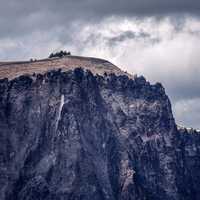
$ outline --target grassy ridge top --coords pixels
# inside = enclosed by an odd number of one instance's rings
[[[89,57],[71,56],[64,56],[66,57],[58,58],[50,58],[34,61],[26,61],[4,62],[0,62],[0,79],[6,78],[11,79],[12,79],[19,76],[27,74],[31,75],[34,73],[38,74],[42,74],[48,71],[58,69],[62,69],[62,71],[66,71],[80,67],[90,70],[92,73],[101,75],[105,73],[105,72],[109,74],[114,73],[118,75],[126,75],[130,76],[130,75],[124,72],[116,66],[111,63],[108,61],[102,59]]]

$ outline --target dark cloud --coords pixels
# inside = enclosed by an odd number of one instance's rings
[[[117,43],[123,42],[127,40],[134,39],[146,39],[146,38],[150,39],[151,37],[152,36],[148,33],[144,32],[137,32],[139,33],[129,30],[127,31],[125,31],[116,36],[112,37],[109,37],[105,38],[108,42],[109,45],[115,45]]]
[[[57,26],[64,26],[68,27],[77,21],[85,21],[90,22],[99,21],[103,18],[115,15],[118,16],[145,16],[168,15],[174,13],[185,13],[194,15],[199,13],[200,7],[200,1],[194,0],[170,0],[166,1],[156,0],[103,0],[61,0],[57,1],[51,0],[19,0],[21,1],[13,0],[0,0],[0,25],[1,29],[0,36],[5,37],[13,37],[17,35],[27,34],[31,31],[39,29],[42,30],[47,30]]]
[[[41,11],[46,12],[59,13],[66,16],[71,17],[80,16],[78,17],[93,16],[95,18],[99,16],[101,17],[107,15],[128,15],[126,14],[132,15],[136,15],[140,14],[142,15],[151,14],[176,13],[185,12],[194,14],[199,12],[200,6],[200,2],[196,0],[170,0],[166,1],[154,0],[103,0],[100,1],[96,0],[61,0],[57,1],[51,0],[34,0],[36,1],[24,0],[19,1],[13,0],[7,0],[6,2],[4,1],[1,2],[1,10],[5,14],[8,9],[15,12],[13,14],[21,15],[29,13]]]
[[[148,40],[148,42],[153,42],[151,43],[158,42],[159,42],[159,38],[153,38],[149,33],[141,31],[136,32],[131,30],[126,30],[128,31],[121,31],[115,35],[113,36],[106,36],[102,33],[91,33],[90,35],[86,36],[88,37],[84,40],[83,45],[88,45],[89,42],[92,45],[98,45],[96,44],[100,41],[111,47],[118,45],[120,45],[120,43],[125,42],[128,40]]]

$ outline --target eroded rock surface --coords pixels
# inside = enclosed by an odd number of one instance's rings
[[[150,85],[142,76],[131,80],[126,76],[117,76],[113,74],[101,76],[94,76],[91,72],[80,69],[66,72],[52,71],[43,75],[29,76],[21,76],[13,80],[1,79],[0,84],[0,200],[114,200],[198,200],[200,196],[200,135],[197,131],[189,132],[185,129],[177,129],[172,113],[170,102],[161,84]]]

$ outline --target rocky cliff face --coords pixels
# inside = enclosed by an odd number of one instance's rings
[[[81,69],[76,69],[68,72],[52,71],[43,75],[29,76],[21,76],[12,80],[2,79],[0,83],[0,200],[7,200],[144,200],[198,200],[200,196],[200,134],[194,130],[189,132],[185,129],[178,129],[173,118],[170,102],[166,95],[163,87],[159,84],[152,85],[142,77],[131,79],[122,75],[94,75],[89,71],[85,71]]]

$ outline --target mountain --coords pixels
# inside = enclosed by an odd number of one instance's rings
[[[99,59],[68,56],[64,58],[49,59],[32,62],[14,62],[0,63],[0,191],[0,200],[192,200],[198,200],[200,196],[200,132],[193,130],[188,130],[177,126],[173,117],[169,98],[165,93],[163,86],[159,83],[152,85],[143,77],[132,77],[107,61]]]

